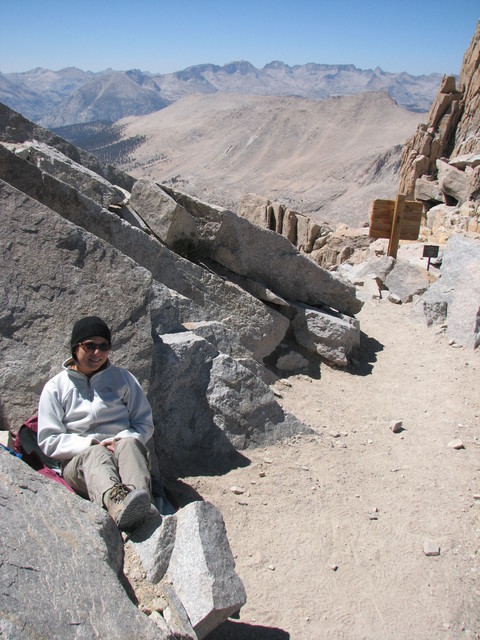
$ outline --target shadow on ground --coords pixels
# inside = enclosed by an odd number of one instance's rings
[[[375,362],[377,361],[377,354],[384,350],[384,345],[377,340],[361,332],[360,339],[360,344],[351,355],[350,363],[347,368],[347,372],[353,375],[366,376],[371,374],[373,370]]]
[[[229,620],[220,625],[205,638],[205,640],[289,640],[290,634],[283,629],[251,625],[243,623],[235,622]]]

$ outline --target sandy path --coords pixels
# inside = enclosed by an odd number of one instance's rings
[[[373,639],[384,640],[450,638],[480,638],[480,523],[480,353],[450,346],[445,335],[411,320],[410,305],[397,306],[385,301],[367,303],[359,315],[363,333],[361,362],[352,373],[322,365],[319,379],[297,376],[277,383],[283,406],[313,427],[317,435],[298,437],[265,449],[246,452],[251,464],[221,477],[205,477],[186,480],[206,499],[214,503],[222,512],[239,573],[247,590],[248,600],[237,623],[228,623],[211,637],[270,640]],[[441,548],[439,556],[426,556],[425,543]],[[391,420],[403,420],[403,432],[392,433]],[[465,447],[459,450],[447,446],[458,437]],[[246,490],[239,496],[231,491],[233,485]]]

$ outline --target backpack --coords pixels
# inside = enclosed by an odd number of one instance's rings
[[[23,460],[31,467],[46,477],[56,481],[63,485],[72,492],[74,491],[61,475],[61,470],[59,461],[45,455],[38,445],[37,436],[38,420],[37,415],[33,415],[24,422],[20,428],[15,438],[14,445],[14,449],[15,453],[20,455]]]

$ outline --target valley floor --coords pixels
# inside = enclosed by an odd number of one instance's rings
[[[428,328],[411,318],[411,305],[398,306],[385,301],[367,302],[359,315],[362,331],[362,350],[357,365],[349,372],[322,365],[318,380],[300,375],[275,383],[283,407],[311,425],[316,435],[299,436],[267,448],[245,451],[250,463],[223,476],[185,479],[202,497],[216,505],[223,514],[238,573],[244,582],[248,599],[237,622],[227,622],[208,637],[213,639],[306,640],[431,640],[439,638],[480,638],[480,352],[450,346],[446,335],[437,328]],[[393,433],[390,422],[401,419],[404,431]],[[463,442],[463,449],[452,448],[454,440]],[[242,494],[231,492],[234,486],[245,490]],[[426,555],[437,548],[440,555]]]

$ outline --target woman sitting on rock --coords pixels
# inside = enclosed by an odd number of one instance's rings
[[[151,509],[151,478],[145,444],[154,433],[151,407],[137,379],[128,370],[110,364],[111,331],[100,317],[90,316],[78,320],[73,327],[71,337],[71,357],[63,365],[63,370],[47,382],[41,394],[38,415],[38,444],[45,454],[61,461],[63,477],[78,494],[107,509],[120,530],[130,531],[141,524]]]

